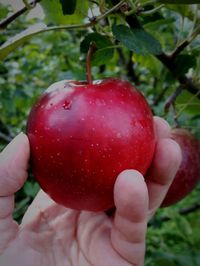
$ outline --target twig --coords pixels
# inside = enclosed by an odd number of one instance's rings
[[[164,110],[166,114],[168,112],[170,107],[174,104],[175,101],[178,96],[178,94],[179,96],[184,88],[183,85],[181,85],[171,94],[173,95],[170,95],[166,102],[164,106]]]
[[[154,99],[153,104],[155,106],[157,106],[163,98],[165,94],[169,88],[170,87],[164,87],[159,95]]]
[[[26,6],[28,10],[29,10],[35,7],[37,3],[37,1],[34,1],[33,4],[28,2],[28,0],[23,0],[24,5]]]
[[[164,53],[163,53],[159,55],[156,55],[156,57],[163,65],[167,67],[170,72],[174,75],[182,86],[191,93],[197,95],[200,89],[194,85],[191,79],[184,75],[178,76],[174,74],[174,69],[176,69],[176,65],[174,61],[175,58],[173,58],[170,56]],[[200,98],[200,95],[196,96],[199,98]]]
[[[200,204],[195,204],[187,208],[185,208],[179,211],[179,214],[182,215],[187,215],[196,211],[200,209]],[[163,216],[162,218],[161,216],[161,221],[167,221],[171,220],[171,218],[167,216]]]
[[[1,139],[7,142],[8,144],[12,139],[12,137],[11,136],[7,136],[7,135],[1,132],[0,133],[0,139]]]
[[[124,14],[127,16],[131,16],[133,14],[137,14],[144,11],[144,7],[149,5],[153,5],[157,3],[157,0],[151,0],[149,1],[148,1],[140,5],[136,5],[136,3],[134,8],[133,8],[129,11]]]
[[[173,118],[174,126],[172,127],[176,128],[180,128],[180,124],[178,120],[177,112],[175,104],[175,102],[173,102],[172,105],[173,114]]]
[[[198,35],[200,34],[200,26],[198,26],[190,35],[188,38],[178,45],[171,55],[170,54],[171,60],[174,60],[177,56],[179,54],[194,40],[197,36]]]
[[[170,57],[171,57],[171,60],[174,60],[177,56],[179,54],[191,43],[187,40],[184,40],[183,42],[179,44],[173,52]]]
[[[138,13],[144,16],[151,15],[158,11],[159,10],[163,7],[164,7],[164,4],[163,4],[159,5],[159,6],[149,10],[145,11],[142,11]]]
[[[7,26],[20,16],[25,13],[25,12],[29,10],[30,9],[26,6],[23,7],[23,8],[10,15],[6,18],[1,21],[0,22],[0,30],[5,30]],[[41,1],[42,0],[36,0],[29,3],[29,4],[33,9],[37,3]]]
[[[197,203],[189,207],[183,209],[179,211],[179,214],[182,215],[188,215],[194,212],[199,210],[200,208],[200,204],[197,204]],[[172,220],[172,218],[168,216],[163,216],[159,218],[158,217],[158,222],[162,222],[160,223]],[[152,226],[153,226],[153,221],[150,221],[148,225],[149,227]]]
[[[181,85],[171,94],[173,95],[170,95],[166,102],[164,106],[164,109],[165,113],[168,113],[170,107],[172,107],[173,114],[174,126],[175,128],[181,125],[179,124],[177,115],[175,103],[176,99],[181,93],[184,88],[183,85]]]

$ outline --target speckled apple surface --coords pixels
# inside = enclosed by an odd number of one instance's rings
[[[71,208],[79,210],[83,210],[100,211],[105,210],[113,206],[113,188],[117,175],[122,171],[126,169],[135,169],[145,174],[151,162],[153,156],[155,145],[155,140],[152,113],[143,95],[139,92],[128,82],[117,79],[107,79],[103,81],[93,82],[93,84],[88,84],[83,82],[67,81],[66,80],[55,83],[48,88],[33,107],[30,113],[27,126],[27,132],[31,147],[31,160],[32,170],[35,177],[39,182],[43,190],[53,199],[58,203]]]

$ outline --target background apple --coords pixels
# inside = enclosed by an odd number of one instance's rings
[[[200,144],[196,137],[188,131],[183,129],[178,128],[172,130],[171,138],[175,140],[180,146],[182,151],[182,162],[173,182],[170,187],[168,192],[162,204],[163,207],[166,207],[176,203],[188,195],[193,189],[196,185],[200,177]]]
[[[145,174],[151,162],[154,153],[155,141],[153,124],[151,111],[144,97],[129,82],[116,79],[108,79],[106,80],[92,83],[69,81],[61,81],[50,86],[34,106],[30,114],[27,127],[27,133],[30,141],[31,149],[31,160],[33,173],[43,189],[57,202],[67,207],[82,210],[103,211],[113,206],[113,188],[117,175],[125,169],[135,169]]]

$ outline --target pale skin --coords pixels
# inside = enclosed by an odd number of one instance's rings
[[[169,138],[170,132],[170,128],[166,121],[155,116],[154,120],[157,139],[157,144],[154,158],[149,171],[145,180],[140,173],[134,170],[126,170],[118,175],[114,188],[114,199],[116,210],[114,217],[109,217],[103,212],[96,213],[92,212],[71,210],[58,205],[54,202],[41,190],[26,212],[20,225],[13,221],[12,214],[14,207],[14,193],[22,187],[27,178],[27,171],[30,153],[29,143],[25,134],[18,135],[4,150],[0,155],[0,265],[5,266],[105,266],[117,265],[118,266],[143,266],[145,253],[145,239],[148,221],[159,207],[163,200],[181,162],[181,152],[178,144]]]

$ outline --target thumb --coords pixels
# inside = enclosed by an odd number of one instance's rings
[[[14,208],[14,193],[22,187],[24,183],[27,178],[27,169],[29,157],[30,152],[28,139],[25,134],[21,133],[0,153],[0,236],[1,234],[0,241],[0,252],[1,254],[11,240],[15,237],[18,231],[18,227],[17,223],[13,221],[12,217],[12,213]]]
[[[29,145],[28,139],[26,135],[22,133],[20,133],[2,152],[0,155],[0,197],[3,196],[8,196],[13,194],[20,189],[23,185],[27,177],[27,170],[30,150]]]

